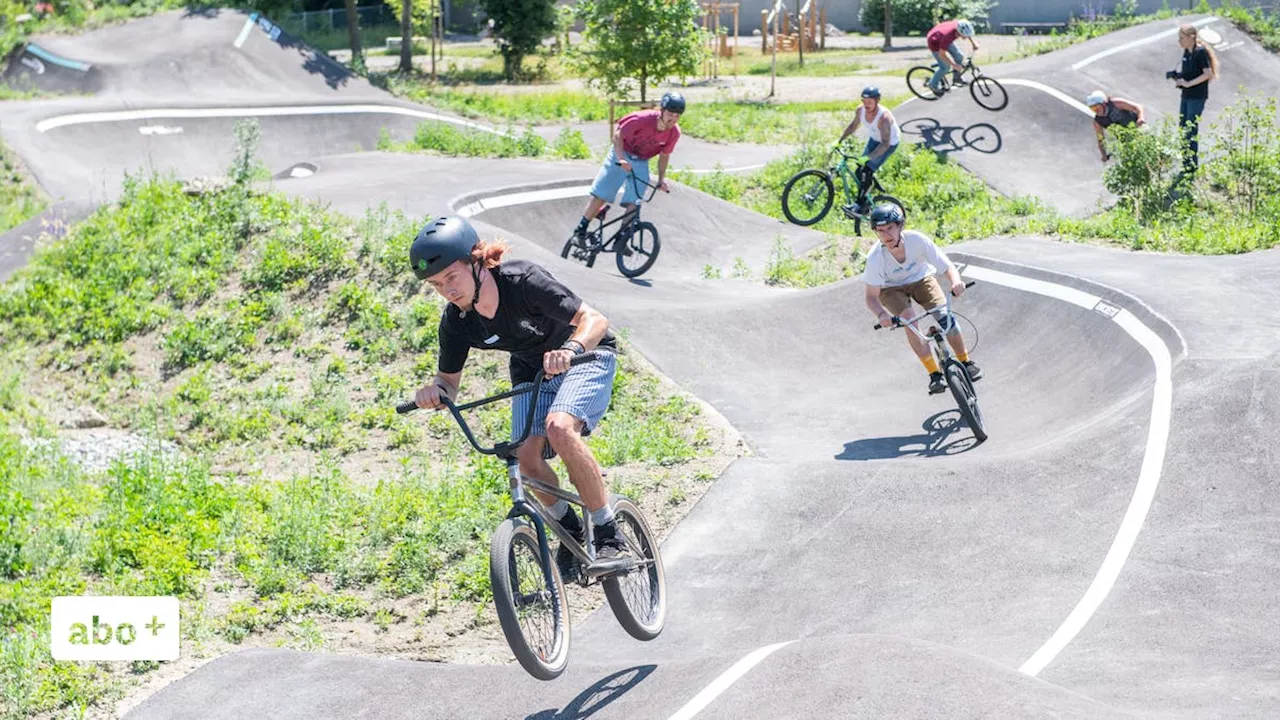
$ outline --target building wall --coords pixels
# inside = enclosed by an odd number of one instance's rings
[[[1081,18],[1090,12],[1107,14],[1114,10],[1118,0],[1001,0],[989,13],[990,31],[1001,32],[1003,23],[1029,22],[1064,22],[1073,16]],[[843,30],[863,30],[858,21],[863,0],[814,0],[827,9],[827,22]],[[773,8],[774,0],[739,0],[739,21],[742,34],[747,35],[760,26],[760,10]],[[1166,0],[1138,0],[1138,12],[1142,14],[1156,12],[1165,5]],[[1190,12],[1200,0],[1167,0],[1170,9]],[[1244,5],[1280,8],[1280,3],[1275,0],[1241,0]],[[796,0],[784,0],[785,7],[793,14],[796,9]],[[722,23],[731,21],[731,13],[722,15]],[[1221,6],[1221,0],[1211,1],[1212,6]]]

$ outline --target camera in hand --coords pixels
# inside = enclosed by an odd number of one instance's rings
[[[1166,72],[1165,79],[1180,79],[1181,77],[1179,70],[1171,70]]]

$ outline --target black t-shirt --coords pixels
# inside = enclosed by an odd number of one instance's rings
[[[442,314],[439,329],[440,351],[438,367],[442,373],[456,373],[463,369],[471,348],[503,350],[511,353],[509,368],[512,383],[531,382],[542,365],[543,353],[558,348],[571,336],[575,329],[570,323],[582,304],[582,300],[539,265],[526,261],[508,261],[491,270],[500,297],[495,318],[488,319],[473,310],[464,314],[451,302]],[[611,331],[607,331],[596,349],[616,351],[616,341]]]
[[[1197,46],[1192,50],[1184,50],[1180,72],[1182,79],[1189,81],[1198,78],[1211,67],[1208,51],[1204,47]],[[1181,88],[1182,92],[1181,97],[1185,99],[1208,99],[1209,80],[1193,86]]]
[[[1123,126],[1127,126],[1136,123],[1137,119],[1137,113],[1133,111],[1121,109],[1113,101],[1107,101],[1104,107],[1104,113],[1100,116],[1095,114],[1094,119],[1100,127],[1106,128],[1113,124]]]

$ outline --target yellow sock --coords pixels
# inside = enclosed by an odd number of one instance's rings
[[[932,355],[931,355],[920,359],[920,360],[930,374],[939,372],[939,368],[935,359]]]
[[[963,363],[968,362],[969,359],[967,353],[957,353],[957,359]]]

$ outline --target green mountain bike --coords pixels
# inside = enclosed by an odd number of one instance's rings
[[[832,208],[836,195],[834,179],[840,180],[843,202],[841,209],[847,218],[854,221],[855,235],[860,235],[864,223],[869,227],[868,215],[874,206],[882,202],[892,202],[905,210],[905,205],[895,197],[889,196],[861,155],[852,155],[836,144],[827,158],[839,154],[839,159],[830,164],[830,169],[806,169],[793,176],[784,187],[781,200],[784,214],[789,221],[799,226],[809,226],[820,222]]]

